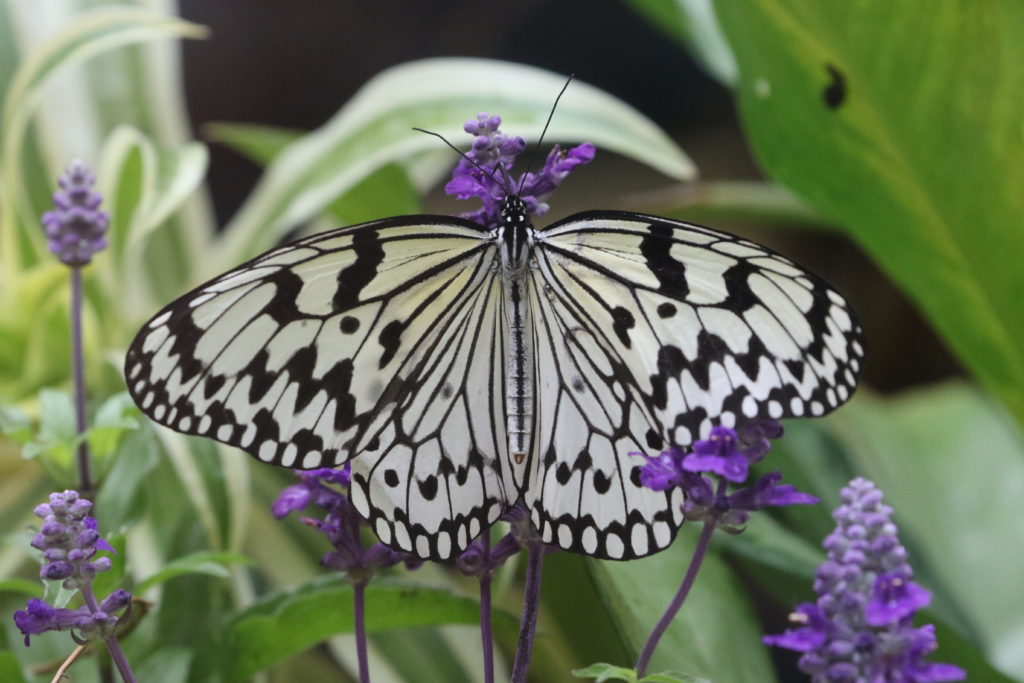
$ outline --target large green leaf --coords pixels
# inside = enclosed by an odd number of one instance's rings
[[[424,60],[393,67],[374,78],[325,125],[300,139],[278,155],[241,209],[225,229],[225,243],[218,260],[210,259],[208,275],[214,275],[274,245],[290,229],[321,211],[329,202],[384,165],[440,149],[438,139],[412,130],[415,125],[443,135],[458,144],[467,140],[461,129],[463,122],[481,109],[502,115],[506,130],[532,140],[538,139],[555,98],[564,83],[564,76],[524,65],[481,59],[445,58]],[[591,141],[600,148],[614,151],[647,164],[677,179],[690,179],[696,172],[691,162],[672,140],[643,115],[609,94],[581,82],[573,82],[562,99],[547,134],[549,140]]]
[[[761,645],[758,625],[749,602],[731,571],[715,552],[709,552],[694,585],[682,609],[665,633],[647,669],[651,672],[673,671],[688,675],[733,683],[768,683],[775,680],[766,649]],[[685,527],[671,547],[653,556],[626,563],[599,561],[588,562],[596,583],[627,642],[635,653],[639,653],[649,633],[674,595],[683,577],[693,550],[693,541],[699,530],[695,527]],[[632,667],[633,662],[612,662]]]
[[[1024,319],[1019,302],[1024,285],[1024,132],[1024,39],[1024,4],[1013,0],[820,2],[816,0],[755,0],[751,2],[716,2],[717,14],[740,65],[739,99],[745,128],[766,171],[844,227],[912,297],[974,373],[1024,422]]]

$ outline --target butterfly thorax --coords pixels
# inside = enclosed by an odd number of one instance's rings
[[[501,222],[498,228],[498,236],[503,276],[507,279],[521,277],[529,263],[529,232],[533,229],[528,214],[526,204],[518,197],[513,195],[508,197],[503,201],[501,209]]]
[[[533,428],[534,402],[533,390],[534,376],[528,300],[530,246],[529,239],[532,228],[525,203],[517,196],[511,195],[504,200],[501,211],[501,222],[497,234],[499,247],[504,295],[504,312],[508,337],[507,341],[505,406],[509,451],[515,464],[522,464],[530,447]]]

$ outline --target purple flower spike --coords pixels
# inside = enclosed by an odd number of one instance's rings
[[[517,192],[531,215],[541,215],[549,209],[546,201],[573,169],[592,160],[596,151],[592,144],[584,143],[569,150],[564,150],[557,146],[549,154],[541,171],[514,178],[509,174],[516,159],[526,148],[525,139],[507,135],[499,130],[502,118],[482,112],[463,126],[466,132],[476,136],[466,159],[461,159],[453,172],[451,181],[445,185],[445,192],[462,200],[477,198],[483,202],[481,209],[460,215],[492,228],[499,226],[501,203],[510,193]]]
[[[819,597],[816,605],[801,605],[790,619],[799,626],[780,635],[765,636],[764,643],[802,652],[799,666],[816,683],[839,681],[860,682],[939,683],[962,680],[967,676],[963,670],[953,665],[928,663],[922,660],[937,647],[932,625],[916,629],[911,625],[915,612],[929,603],[930,593],[912,581],[912,571],[906,560],[907,554],[897,537],[897,529],[890,519],[892,510],[882,502],[882,493],[869,481],[858,477],[840,492],[844,503],[832,514],[838,525],[823,544],[829,557],[817,570],[814,587]]]
[[[87,605],[76,609],[56,608],[39,599],[29,599],[25,609],[14,612],[15,624],[25,637],[25,644],[29,646],[30,636],[53,630],[72,630],[81,641],[107,636],[112,633],[119,618],[114,614],[128,606],[131,596],[127,591],[117,590],[102,601],[97,611],[92,611],[87,604],[95,605],[91,583],[96,574],[111,569],[111,560],[107,557],[96,557],[97,551],[113,551],[112,546],[100,537],[96,520],[88,515],[92,507],[92,502],[81,497],[75,490],[51,493],[49,503],[37,506],[33,512],[44,520],[39,532],[33,537],[32,546],[42,551],[44,561],[39,574],[44,580],[61,581],[63,588],[80,591],[86,598]]]
[[[110,566],[109,558],[95,558],[97,550],[114,551],[111,545],[99,536],[96,520],[87,515],[92,506],[91,502],[80,497],[76,491],[70,490],[61,493],[51,493],[49,504],[37,506],[34,512],[45,520],[32,541],[33,547],[43,551],[44,562],[39,575],[46,580],[62,580],[65,588],[73,590],[90,581],[96,573],[108,570]]]
[[[83,266],[91,261],[93,254],[105,248],[109,217],[107,213],[98,209],[102,196],[92,190],[96,178],[82,161],[74,160],[58,180],[62,189],[53,195],[54,209],[43,214],[42,222],[51,252],[57,255],[62,262],[70,266]]]

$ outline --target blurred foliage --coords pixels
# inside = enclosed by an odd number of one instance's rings
[[[351,590],[319,569],[320,538],[295,520],[274,521],[268,504],[290,478],[225,447],[151,427],[125,399],[120,371],[124,350],[141,322],[171,298],[302,229],[421,210],[419,198],[449,172],[453,155],[412,125],[458,139],[462,121],[480,109],[502,113],[508,129],[535,141],[565,77],[531,67],[476,59],[433,59],[401,65],[378,75],[324,125],[311,133],[229,122],[209,126],[208,136],[267,167],[237,214],[217,232],[204,190],[208,151],[187,132],[176,39],[205,37],[205,29],[169,15],[158,0],[133,5],[13,3],[0,5],[0,265],[0,512],[1,680],[44,681],[73,646],[64,633],[36,637],[28,649],[8,616],[35,589],[29,512],[53,489],[72,486],[66,269],[49,258],[38,222],[59,171],[76,155],[95,167],[111,220],[110,247],[86,271],[85,345],[92,406],[88,438],[103,478],[95,513],[120,554],[107,586],[120,582],[152,606],[123,644],[141,680],[182,681],[245,680],[265,670],[269,681],[352,677]],[[811,596],[810,580],[840,487],[855,473],[869,476],[886,492],[920,578],[936,595],[929,616],[939,628],[939,659],[966,667],[975,681],[1024,680],[1024,603],[1016,584],[1024,569],[1014,505],[1024,482],[1024,450],[1017,420],[1024,418],[1024,320],[1014,299],[1024,288],[1022,225],[1024,12],[1013,2],[814,3],[809,0],[759,0],[749,3],[632,0],[630,4],[687,46],[720,82],[734,88],[752,147],[777,186],[735,183],[686,187],[678,206],[658,205],[673,216],[707,208],[722,215],[768,215],[804,229],[827,220],[861,244],[919,306],[977,377],[981,388],[951,383],[885,399],[864,391],[829,419],[793,422],[769,464],[824,504],[755,518],[744,535],[717,539],[693,593],[651,665],[675,679],[768,683],[788,675],[759,643],[759,633],[782,630],[785,609]],[[630,564],[549,557],[533,680],[568,680],[570,669],[612,660],[579,675],[628,680],[628,666],[683,575],[694,531],[686,528],[672,549]],[[441,566],[428,566],[413,574],[397,572],[372,583],[367,594],[375,681],[479,679],[476,586]],[[547,136],[552,140],[591,141],[683,181],[693,180],[694,165],[670,139],[631,106],[578,81],[567,91]],[[520,590],[515,562],[495,577],[500,676],[513,645]],[[95,667],[79,661],[75,680],[97,681]]]

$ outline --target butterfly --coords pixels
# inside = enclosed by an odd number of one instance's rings
[[[640,486],[637,453],[690,444],[718,424],[730,426],[747,419],[824,415],[848,399],[856,385],[864,354],[862,329],[846,300],[826,282],[763,245],[695,224],[631,212],[589,210],[536,230],[521,199],[513,193],[502,201],[500,226],[489,228],[468,219],[428,215],[393,217],[317,234],[276,248],[196,288],[165,307],[141,329],[127,353],[125,375],[130,393],[144,412],[161,425],[239,447],[263,462],[290,468],[352,467],[351,500],[384,544],[440,561],[456,556],[515,501],[523,502],[544,542],[601,558],[626,559],[648,555],[669,545],[682,522],[681,491],[658,492]]]

